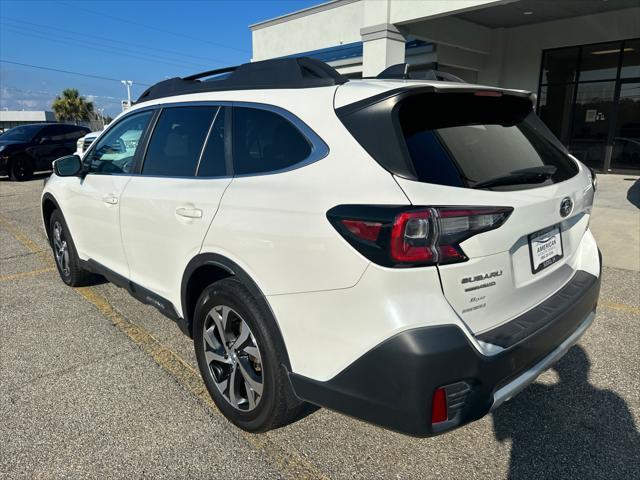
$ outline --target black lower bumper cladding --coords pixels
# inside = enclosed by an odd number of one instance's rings
[[[600,288],[600,278],[583,271],[578,271],[567,286],[543,303],[553,307],[554,316],[545,316],[544,321],[534,322],[530,315],[519,323],[539,327],[533,332],[527,327],[528,337],[512,336],[519,340],[495,356],[488,357],[481,355],[458,326],[447,325],[419,328],[399,333],[369,351],[329,381],[323,383],[291,372],[290,378],[296,394],[303,400],[338,411],[374,424],[410,435],[422,437],[431,436],[480,418],[489,412],[493,402],[493,393],[546,356],[573,333],[596,306]],[[464,403],[444,425],[431,425],[432,397],[437,388],[450,385],[462,382],[470,387],[464,396]],[[512,322],[523,320],[520,316]],[[504,341],[505,335],[497,335]]]

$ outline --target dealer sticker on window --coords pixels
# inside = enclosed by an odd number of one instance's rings
[[[532,273],[536,273],[560,260],[563,256],[563,249],[560,226],[556,225],[531,234],[528,237],[529,241],[531,264]]]

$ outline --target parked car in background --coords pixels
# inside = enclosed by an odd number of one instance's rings
[[[0,175],[9,175],[12,180],[23,181],[30,179],[35,171],[50,170],[54,159],[73,153],[75,149],[77,139],[89,133],[89,129],[81,126],[66,124],[48,124],[44,123],[18,126],[8,130],[0,135]]]
[[[78,139],[76,145],[76,150],[75,155],[82,156],[83,154],[93,142],[103,131],[95,131],[90,133]]]

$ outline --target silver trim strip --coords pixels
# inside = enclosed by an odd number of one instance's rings
[[[201,150],[196,167],[195,172],[195,176],[198,177],[199,168],[206,148],[212,131],[217,118],[219,114],[222,107],[218,107],[205,137]]]
[[[548,355],[531,368],[506,385],[497,390],[493,396],[493,402],[490,411],[494,410],[502,404],[512,398],[536,380],[538,376],[548,369],[568,352],[571,347],[575,345],[591,324],[595,317],[595,311],[591,311],[585,318],[573,334],[569,337]]]

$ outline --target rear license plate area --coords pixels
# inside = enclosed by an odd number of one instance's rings
[[[535,274],[555,263],[563,257],[563,249],[560,225],[554,225],[542,230],[529,234],[528,239],[532,273]]]

